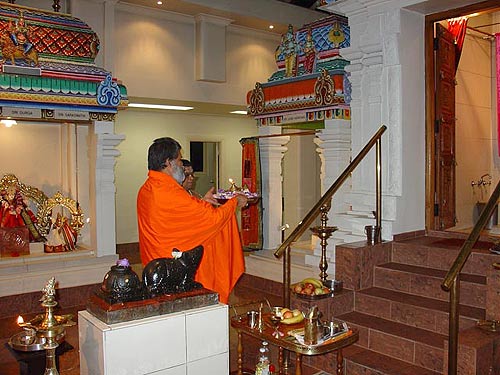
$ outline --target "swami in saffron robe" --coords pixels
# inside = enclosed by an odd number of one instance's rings
[[[155,258],[172,258],[171,252],[175,248],[185,252],[201,244],[204,248],[204,254],[195,278],[199,282],[206,288],[217,292],[221,302],[227,303],[230,293],[237,281],[244,271],[244,259],[235,211],[237,204],[235,197],[222,206],[216,208],[206,202],[189,195],[182,186],[169,175],[156,171],[149,171],[148,178],[139,191],[137,199],[137,213],[139,233],[139,244],[142,263],[145,265]]]

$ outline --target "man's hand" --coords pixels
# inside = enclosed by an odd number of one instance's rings
[[[214,187],[211,187],[207,192],[202,199],[203,200],[214,205],[218,206],[220,205],[218,201],[213,197],[215,189]]]
[[[236,195],[235,196],[238,202],[237,207],[241,208],[247,206],[248,198],[242,193],[236,193]]]

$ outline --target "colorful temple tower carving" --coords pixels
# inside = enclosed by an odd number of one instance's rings
[[[339,15],[332,15],[325,18],[306,25],[295,32],[290,24],[287,31],[282,37],[280,45],[276,48],[275,57],[278,69],[269,79],[267,83],[256,83],[255,88],[247,94],[248,112],[258,120],[258,125],[277,125],[300,124],[327,119],[350,119],[349,107],[351,88],[348,75],[343,68],[350,63],[341,57],[340,49],[350,46],[350,34],[347,18]]]
[[[96,120],[113,120],[118,108],[127,106],[127,93],[125,87],[111,77],[111,73],[95,65],[94,60],[99,50],[99,39],[96,33],[84,22],[67,14],[57,13],[3,3],[0,7],[0,43],[2,70],[0,77],[0,105],[3,117],[30,118],[83,121]]]

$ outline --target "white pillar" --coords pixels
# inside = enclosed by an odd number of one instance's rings
[[[277,137],[261,138],[259,141],[261,161],[262,194],[263,214],[263,249],[276,249],[281,243],[281,233],[279,229],[282,224],[282,166],[281,164],[284,153],[288,150],[285,146],[290,140],[290,136],[275,136]],[[275,127],[267,126],[259,128],[259,135],[281,134],[281,127]]]
[[[199,14],[195,16],[196,24],[195,63],[196,81],[219,82],[226,82],[226,26],[230,24],[232,20],[206,14]]]
[[[90,175],[91,192],[96,196],[91,200],[95,206],[91,208],[94,212],[94,220],[91,224],[92,242],[95,246],[97,257],[116,254],[115,200],[115,192],[116,190],[114,182],[115,178],[114,168],[117,157],[121,154],[115,147],[125,139],[125,135],[118,135],[114,134],[114,123],[110,121],[94,121],[94,133],[92,139],[91,154],[95,155],[95,173]]]
[[[325,128],[321,131],[317,133],[317,138],[314,140],[317,145],[317,150],[321,163],[321,193],[322,195],[327,191],[340,175],[349,163],[351,154],[351,137],[350,120],[325,120]],[[333,197],[328,219],[328,226],[336,226],[342,229],[342,221],[341,215],[350,210],[345,198],[346,191],[349,191],[350,184],[347,180]],[[335,278],[335,248],[336,238],[335,233],[328,239],[327,248],[327,253],[328,267],[327,272],[330,279]],[[314,255],[306,255],[305,263],[314,266],[319,267],[321,252],[320,240],[314,235],[313,238]]]
[[[315,141],[318,147],[317,149],[321,162],[321,194],[325,193],[349,164],[351,155],[351,126],[349,120],[341,120],[336,119],[332,120],[325,120],[325,127],[322,131],[318,132]],[[349,183],[348,180],[339,191],[334,196],[332,202],[332,208],[328,219],[332,218],[332,213],[341,212],[346,212],[349,208],[345,201],[344,192]]]

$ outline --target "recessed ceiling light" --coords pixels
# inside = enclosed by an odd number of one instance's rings
[[[234,114],[247,115],[247,111],[241,110],[235,110],[237,111],[232,111],[229,113]]]
[[[128,107],[154,109],[175,110],[178,110],[185,111],[194,109],[194,107],[183,106],[165,105],[150,104],[134,103],[130,103],[129,102]]]
[[[158,0],[157,3],[158,5],[162,5],[163,4],[161,0]]]
[[[274,29],[274,25],[269,25],[269,29]]]
[[[0,120],[0,123],[4,125],[5,127],[9,128],[17,124],[16,120],[8,119],[2,119],[4,120]]]

